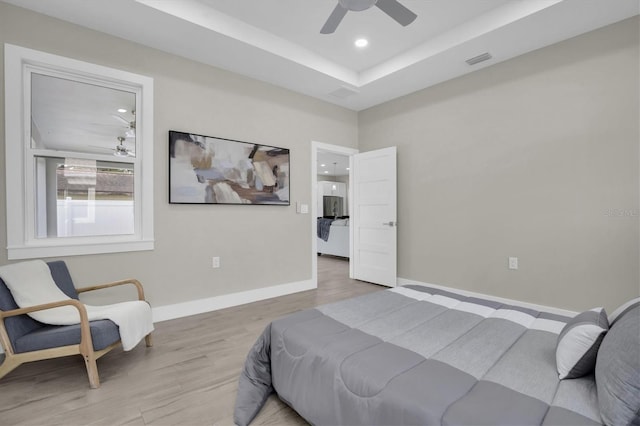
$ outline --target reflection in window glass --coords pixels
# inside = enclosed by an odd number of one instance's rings
[[[130,163],[109,162],[86,159],[46,157],[35,157],[37,186],[36,203],[37,238],[109,235],[125,235],[134,233],[134,165]]]
[[[130,157],[135,157],[136,145],[136,116],[135,112],[136,98],[135,93],[67,79],[34,73],[31,76],[31,148],[97,154],[113,154],[122,153]]]

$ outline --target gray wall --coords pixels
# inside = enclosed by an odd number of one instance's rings
[[[609,311],[628,298],[639,295],[639,91],[638,18],[633,18],[361,112],[359,116],[359,151],[398,145],[399,213],[398,265],[400,277],[569,309],[580,310],[604,305]],[[507,256],[519,256],[519,271],[507,270]]]
[[[357,145],[357,114],[333,105],[250,79],[14,7],[0,2],[0,44],[9,43],[151,76],[155,84],[155,229],[156,247],[155,251],[70,257],[66,259],[77,285],[102,282],[133,276],[144,282],[151,304],[158,306],[311,279],[310,216],[295,214],[295,201],[306,203],[315,202],[315,194],[311,194],[311,140],[353,147]],[[170,129],[285,147],[291,150],[291,206],[254,206],[168,205],[168,135]],[[5,171],[0,174],[0,223],[5,224]],[[4,120],[0,120],[0,162],[4,165]],[[211,256],[220,256],[222,268],[215,270],[211,268]],[[0,247],[6,247],[6,230],[4,224],[0,228]],[[6,250],[0,250],[0,264],[7,263]],[[4,93],[1,94],[0,116],[4,117]]]
[[[167,130],[172,129],[287,147],[292,151],[292,202],[314,203],[315,195],[310,193],[310,141],[314,140],[368,150],[397,144],[399,156],[399,273],[401,277],[578,310],[603,305],[609,309],[639,292],[638,135],[638,19],[630,20],[518,58],[371,109],[358,114],[263,83],[0,3],[0,44],[6,42],[147,75],[155,78],[155,251],[66,258],[78,285],[136,276],[144,282],[150,301],[157,306],[310,279],[310,248],[309,215],[296,215],[294,207],[169,205],[167,197]],[[5,222],[5,173],[0,174],[0,224]],[[508,271],[507,256],[519,256],[520,270]],[[4,121],[0,120],[0,163],[4,164]],[[222,257],[222,269],[211,270],[210,262],[213,255]],[[0,246],[6,247],[6,230],[0,225]],[[0,264],[7,263],[6,251],[0,250]],[[4,116],[4,95],[1,91],[0,116]]]

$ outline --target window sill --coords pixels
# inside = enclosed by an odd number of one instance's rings
[[[103,241],[87,242],[82,242],[71,244],[65,240],[64,244],[50,244],[34,245],[15,247],[8,247],[8,259],[12,260],[67,256],[97,254],[136,251],[148,251],[154,249],[154,240],[147,240],[145,241],[137,240],[135,241],[127,241],[107,242]]]

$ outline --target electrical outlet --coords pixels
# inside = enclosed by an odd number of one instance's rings
[[[509,257],[508,260],[508,265],[509,269],[516,270],[518,269],[518,258],[516,257]]]
[[[213,257],[212,260],[212,267],[215,268],[220,268],[220,257]]]

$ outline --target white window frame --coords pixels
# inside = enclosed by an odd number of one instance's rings
[[[5,135],[7,246],[8,260],[148,250],[154,250],[153,199],[153,78],[9,44],[5,44]],[[50,75],[60,75],[82,82],[90,82],[108,87],[119,88],[136,93],[136,157],[128,162],[134,164],[134,230],[134,234],[79,237],[36,238],[36,213],[35,209],[36,191],[34,156],[38,154],[94,159],[100,156],[72,152],[32,149],[31,144],[31,85],[30,76],[33,71],[44,72]],[[118,161],[115,156],[104,156],[111,161]]]

